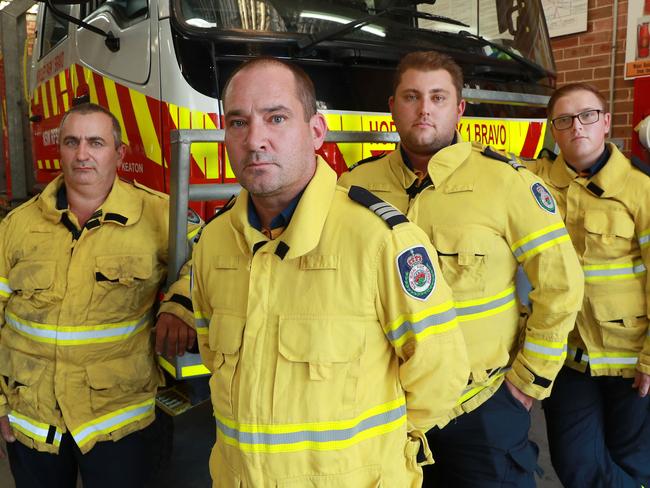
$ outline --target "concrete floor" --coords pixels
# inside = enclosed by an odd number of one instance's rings
[[[214,423],[212,418],[210,404],[207,402],[195,408],[190,414],[178,416],[174,420],[175,437],[174,450],[170,463],[165,466],[159,478],[154,485],[160,488],[207,488],[211,487],[208,466],[208,461],[210,449],[214,441]],[[540,447],[539,465],[544,469],[544,475],[537,483],[538,488],[562,488],[551,466],[546,439],[544,417],[537,401],[532,413],[533,425],[531,432],[531,437]],[[0,488],[15,488],[6,460],[0,460]]]

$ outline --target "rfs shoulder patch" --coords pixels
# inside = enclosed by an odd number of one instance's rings
[[[436,282],[435,271],[429,256],[425,248],[421,246],[415,246],[401,252],[398,256],[396,260],[397,265],[402,287],[409,296],[422,301],[427,300],[435,288]]]
[[[556,214],[557,210],[555,201],[549,191],[541,184],[541,183],[537,182],[531,185],[531,190],[534,197],[538,205],[544,210],[552,214]]]

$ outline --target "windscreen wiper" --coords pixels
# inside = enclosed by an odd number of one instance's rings
[[[425,12],[421,12],[405,7],[389,7],[384,9],[334,28],[324,31],[315,36],[311,35],[298,41],[299,55],[303,55],[311,48],[326,40],[336,38],[359,29],[376,19],[388,14],[393,14],[400,15],[412,18],[416,18],[465,27],[471,27],[460,21],[450,18]],[[436,2],[430,2],[423,1],[418,3],[432,4]]]
[[[462,37],[472,39],[484,45],[489,46],[498,51],[507,55],[507,56],[531,69],[535,72],[543,76],[547,76],[552,74],[542,67],[510,49],[504,46],[491,41],[479,35],[474,34],[467,31],[462,30],[457,33]]]

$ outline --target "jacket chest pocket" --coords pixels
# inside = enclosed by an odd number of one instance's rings
[[[299,420],[316,421],[339,419],[350,414],[356,405],[358,384],[360,374],[361,358],[365,350],[366,342],[365,329],[369,324],[357,318],[340,316],[327,318],[295,317],[280,317],[278,336],[278,356],[273,390],[274,420],[280,422],[290,422]],[[295,401],[297,391],[305,401]],[[310,406],[306,409],[305,402]]]
[[[138,403],[152,397],[161,381],[161,377],[154,361],[153,355],[147,352],[114,359],[107,361],[90,364],[86,366],[86,374],[89,387],[91,408],[95,414],[101,414]]]
[[[631,253],[635,231],[634,222],[627,213],[620,211],[587,211],[584,218],[585,236],[585,257],[588,262],[601,262],[605,260],[625,256]]]
[[[56,268],[56,261],[51,261],[32,260],[28,261],[20,261],[13,266],[9,273],[8,278],[9,285],[14,293],[27,300],[37,300],[49,303],[54,299],[52,291],[53,287]]]
[[[150,305],[151,298],[159,286],[158,280],[152,279],[153,273],[153,256],[149,254],[133,254],[129,255],[96,256],[95,260],[94,277],[95,283],[93,288],[92,307],[103,311],[110,310],[118,309],[122,315],[131,314],[145,305]]]
[[[455,300],[473,298],[483,295],[486,288],[487,266],[494,236],[486,231],[468,228],[463,229],[451,228],[433,230],[433,243],[438,253],[439,263],[445,280],[452,289]]]
[[[209,326],[209,349],[214,352],[213,374],[210,379],[210,383],[213,406],[220,415],[232,417],[234,412],[235,400],[235,377],[239,363],[244,330],[246,322],[246,318],[228,314],[213,314]]]
[[[4,381],[2,391],[7,397],[10,407],[26,415],[37,417],[36,413],[39,407],[54,408],[54,394],[51,387],[51,383],[43,380],[47,364],[45,360],[33,357],[18,350],[10,349],[0,345],[0,374]]]
[[[590,298],[590,302],[594,317],[598,323],[604,347],[607,351],[637,352],[641,350],[648,330],[648,319],[646,315],[645,296],[641,293],[628,292],[623,294],[613,294]]]

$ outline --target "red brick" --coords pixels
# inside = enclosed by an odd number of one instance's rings
[[[633,111],[633,102],[631,101],[626,101],[622,102],[619,102],[615,103],[615,107],[614,108],[616,113],[632,113]]]
[[[609,19],[603,19],[595,20],[593,24],[593,32],[607,31],[611,32],[612,22],[612,18],[607,18]]]
[[[610,75],[610,67],[605,67],[607,68],[595,68],[594,73],[594,79],[608,78]]]
[[[622,89],[615,89],[614,96],[615,101],[623,101],[632,100],[631,91],[631,90],[630,90],[626,88]]]
[[[627,138],[631,137],[631,133],[633,129],[628,125],[625,125],[621,126],[614,126],[612,132],[612,136],[618,138]]]
[[[609,79],[592,79],[587,81],[595,87],[600,91],[603,92],[607,92],[607,96],[608,95],[609,89]]]
[[[569,59],[571,60],[557,61],[556,64],[556,68],[558,72],[564,72],[569,71],[576,70],[580,68],[580,61],[577,59]]]
[[[554,50],[553,55],[554,53],[554,58],[556,61],[561,60],[564,58],[564,53],[563,49],[557,49],[559,50]]]
[[[611,43],[611,32],[588,32],[578,36],[580,45],[587,45],[601,43]]]
[[[565,83],[565,73],[563,72],[558,72],[556,82],[558,86]]]
[[[616,126],[624,126],[629,125],[628,114],[626,113],[624,114],[614,114],[612,118],[613,120],[613,124]]]
[[[601,54],[610,53],[612,48],[612,47],[611,43],[608,42],[604,43],[592,44],[593,54]]]
[[[600,54],[602,55],[584,57],[580,59],[580,68],[589,68],[602,67],[610,65],[610,56],[607,54]]]
[[[588,14],[589,18],[593,20],[597,23],[599,19],[604,19],[608,18],[611,19],[612,15],[612,6],[607,6],[605,7],[600,7],[589,10]]]
[[[581,58],[586,56],[590,56],[592,53],[592,46],[580,46],[582,47],[568,48],[564,49],[564,53],[565,59],[576,58]]]
[[[552,39],[551,44],[553,50],[570,47],[574,47],[578,45],[578,38],[573,35],[566,35],[568,36],[563,36]]]
[[[570,71],[565,74],[565,79],[567,83],[571,82],[584,81],[590,81],[593,77],[593,69],[582,69],[580,70]]]

